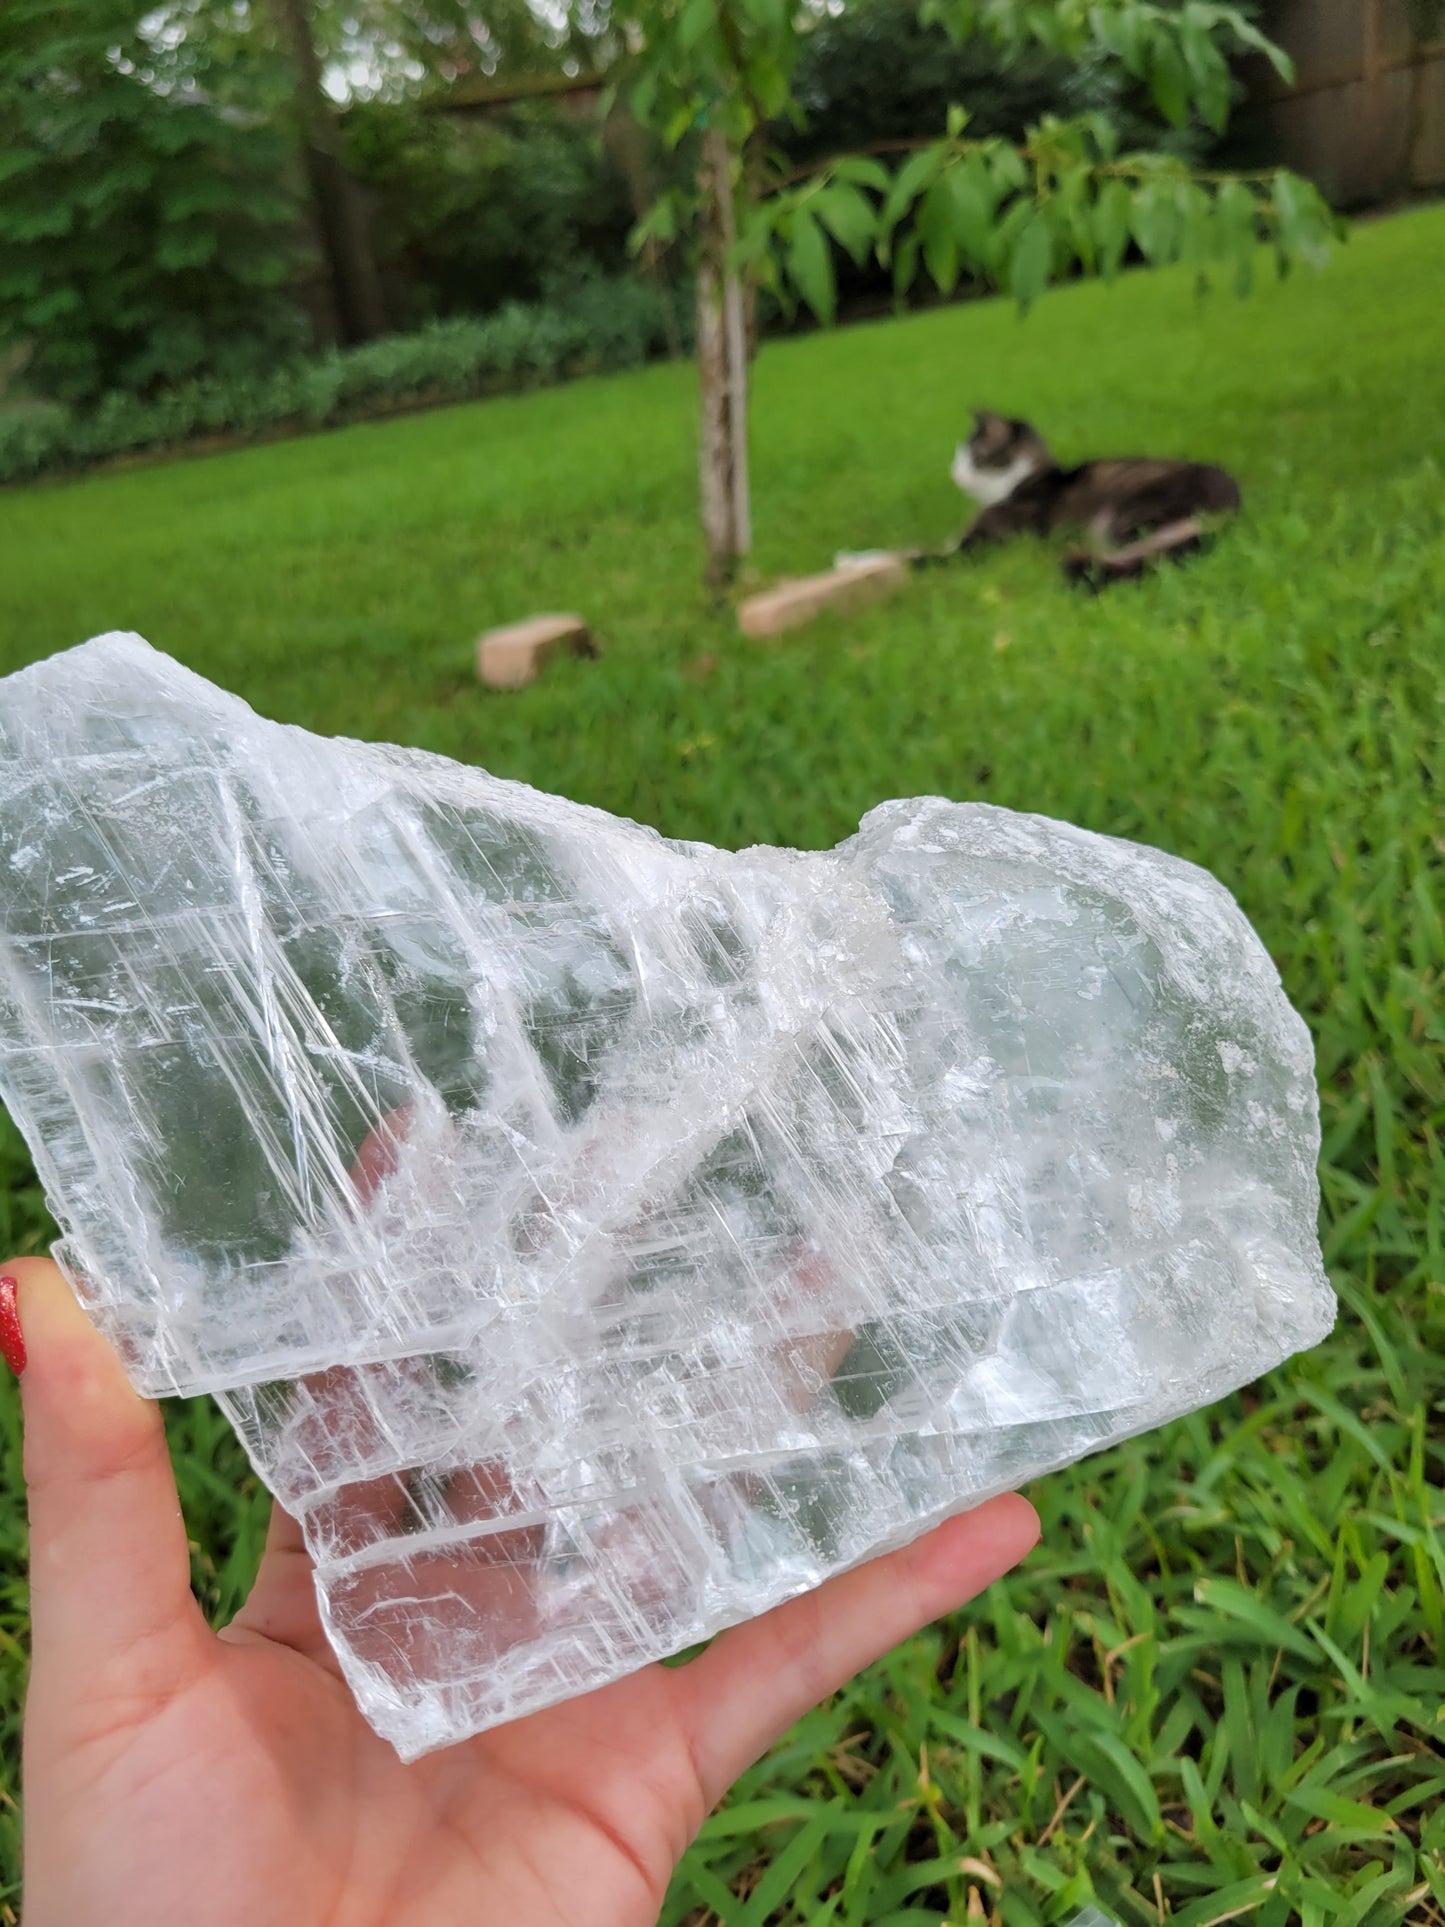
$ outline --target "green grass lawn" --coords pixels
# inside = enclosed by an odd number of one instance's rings
[[[995,302],[773,345],[756,370],[755,483],[761,576],[825,566],[835,549],[943,537],[962,514],[945,468],[972,402],[1033,416],[1063,454],[1173,452],[1226,462],[1242,480],[1246,512],[1206,559],[1094,601],[1069,594],[1036,544],[920,577],[899,600],[766,645],[743,642],[698,589],[691,370],[676,366],[269,447],[0,497],[0,669],[8,670],[106,628],[129,627],[276,717],[318,730],[422,745],[693,838],[827,846],[881,798],[929,791],[1044,812],[1167,848],[1213,869],[1241,898],[1316,1034],[1325,1131],[1322,1237],[1342,1308],[1333,1340],[1233,1399],[1039,1485],[1044,1544],[976,1609],[910,1643],[796,1728],[709,1823],[674,1884],[668,1923],[1026,1923],[1065,1920],[1091,1897],[1129,1924],[1445,1922],[1445,947],[1439,770],[1445,688],[1445,209],[1366,227],[1323,274],[1202,302],[1178,272],[1052,294],[1025,322]],[[200,1401],[170,1415],[201,1596],[223,1618],[243,1595],[260,1546],[264,1501],[215,1409]],[[4,1892],[16,1903],[14,1756],[26,1633],[16,1400],[0,1391],[7,1502],[0,1517],[0,1632],[10,1793],[0,1787]],[[488,622],[571,605],[594,619],[602,660],[557,665],[526,693],[490,695],[471,676],[470,641]],[[0,1144],[0,1242],[33,1249],[48,1235],[28,1164],[13,1132]]]

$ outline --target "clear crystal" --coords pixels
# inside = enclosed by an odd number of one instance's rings
[[[217,1395],[267,1483],[305,1527],[328,1631],[364,1714],[407,1758],[601,1683],[756,1613],[998,1492],[1216,1398],[1325,1335],[1335,1315],[1316,1240],[1318,1123],[1310,1041],[1257,937],[1222,886],[1180,859],[1045,819],[931,798],[883,804],[834,852],[715,851],[416,752],[324,739],[268,721],[132,637],[108,636],[7,678],[0,715],[0,1090],[31,1144],[64,1238],[58,1254],[143,1392]]]

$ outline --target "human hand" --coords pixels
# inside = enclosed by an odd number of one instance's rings
[[[1034,1510],[1016,1495],[998,1499],[721,1637],[687,1667],[657,1666],[405,1766],[360,1717],[324,1637],[299,1526],[277,1508],[251,1599],[226,1630],[210,1632],[190,1591],[186,1537],[158,1407],[139,1399],[53,1264],[35,1259],[11,1263],[29,1357],[23,1383],[31,1533],[32,1676],[25,1722],[25,1927],[158,1927],[200,1919],[209,1927],[381,1927],[381,1922],[465,1927],[652,1927],[679,1856],[732,1780],[810,1706],[921,1626],[970,1599],[1024,1556],[1039,1535]]]

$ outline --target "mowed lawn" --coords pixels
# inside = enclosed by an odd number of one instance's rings
[[[898,600],[766,645],[746,642],[702,594],[694,507],[692,370],[676,366],[309,439],[0,496],[0,668],[8,670],[107,628],[132,628],[273,716],[317,730],[420,744],[693,838],[826,846],[883,797],[931,792],[1048,813],[1171,849],[1216,871],[1252,916],[1317,1039],[1325,1137],[1322,1234],[1342,1313],[1331,1341],[1221,1405],[1039,1484],[1044,1544],[978,1607],[916,1639],[808,1719],[745,1779],[687,1858],[664,1918],[731,1926],[1065,1921],[1092,1897],[1126,1923],[1445,1923],[1445,1085],[1440,772],[1445,666],[1445,209],[1363,227],[1323,273],[1201,299],[1187,273],[1051,294],[1026,321],[996,302],[771,345],[757,366],[754,452],[759,577],[824,567],[836,549],[943,537],[962,514],[946,463],[975,401],[1033,417],[1061,453],[1176,453],[1226,462],[1242,480],[1246,512],[1207,558],[1094,601],[1065,591],[1048,550],[1032,543],[918,578]],[[170,1414],[200,1592],[219,1618],[244,1596],[266,1504],[214,1409],[200,1402]],[[15,1752],[26,1634],[17,1406],[7,1387],[0,1410],[8,1499],[0,1515],[0,1653],[8,1766],[0,1823],[10,1921],[18,1898]],[[525,693],[485,693],[469,666],[478,629],[538,608],[574,607],[596,623],[602,659],[558,664]],[[48,1236],[23,1150],[10,1132],[0,1167],[0,1239],[32,1249]]]

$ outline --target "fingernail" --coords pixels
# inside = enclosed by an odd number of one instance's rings
[[[0,1277],[0,1352],[17,1378],[23,1374],[27,1365],[27,1352],[17,1308],[18,1283],[14,1276]]]

